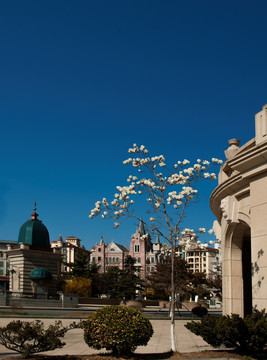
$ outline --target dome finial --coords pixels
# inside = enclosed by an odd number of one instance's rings
[[[34,212],[31,214],[32,218],[31,220],[39,220],[37,219],[39,215],[36,213],[36,201],[34,201],[34,210],[33,208]]]

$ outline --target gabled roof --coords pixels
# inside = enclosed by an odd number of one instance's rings
[[[117,251],[127,252],[128,254],[129,250],[129,249],[122,245],[114,242],[113,240],[107,247],[107,250],[110,251],[110,249],[112,246],[115,247],[113,246],[117,247]]]
[[[129,252],[129,249],[122,245],[115,243],[123,252]]]

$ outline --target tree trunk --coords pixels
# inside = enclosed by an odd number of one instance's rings
[[[171,246],[171,301],[170,305],[171,323],[171,349],[173,352],[176,351],[175,342],[175,295],[174,276],[174,264],[175,252],[175,248],[172,241]]]

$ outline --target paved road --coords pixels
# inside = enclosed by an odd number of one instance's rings
[[[43,309],[37,308],[25,308],[14,310],[19,317],[19,312],[22,315],[27,314],[33,316],[43,317],[47,316],[48,317],[52,316],[61,317],[80,317],[85,318],[91,313],[101,306],[95,305],[81,306],[77,308],[68,308],[70,309],[62,308],[41,308]],[[168,309],[161,309],[158,307],[148,307],[144,309],[144,314],[150,318],[157,317],[168,317]],[[184,310],[180,310],[178,313],[176,310],[176,318],[179,319],[179,317],[186,318],[190,319],[192,317],[192,313],[188,311]],[[10,311],[10,307],[0,307],[0,313],[5,313],[8,315]],[[222,315],[220,310],[213,309],[208,311],[216,315]]]

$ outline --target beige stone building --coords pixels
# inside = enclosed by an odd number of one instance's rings
[[[62,236],[60,235],[58,239],[59,240],[53,241],[51,243],[51,248],[55,249],[59,250],[58,251],[62,256],[61,269],[61,273],[67,273],[71,271],[71,268],[66,264],[70,263],[74,263],[78,252],[80,251],[84,253],[87,258],[87,265],[86,263],[87,268],[89,268],[90,260],[90,251],[86,250],[84,246],[82,245],[81,247],[81,240],[78,238],[74,236],[69,236],[65,238],[65,243],[63,240]]]
[[[219,262],[218,256],[220,252],[216,249],[212,248],[205,248],[197,247],[199,248],[189,249],[185,251],[186,255],[185,259],[186,259],[190,270],[194,273],[198,273],[200,272],[205,273],[208,278],[212,278],[217,272],[216,266],[218,266]]]
[[[57,288],[60,271],[61,256],[57,249],[52,249],[50,245],[49,234],[47,229],[40,219],[38,219],[38,215],[35,211],[35,207],[31,219],[27,221],[21,226],[18,239],[17,244],[9,244],[5,253],[8,256],[10,265],[9,272],[10,281],[9,288],[12,297],[24,297],[44,299],[52,297],[57,297]]]
[[[213,212],[217,218],[216,235],[220,238],[222,245],[223,304],[223,310],[225,314],[237,313],[243,316],[250,313],[253,307],[260,309],[267,308],[267,258],[266,254],[267,248],[267,104],[255,117],[255,137],[239,148],[239,141],[235,139],[229,140],[229,148],[225,151],[226,161],[222,166],[219,175],[219,184],[211,195],[210,204]]]

